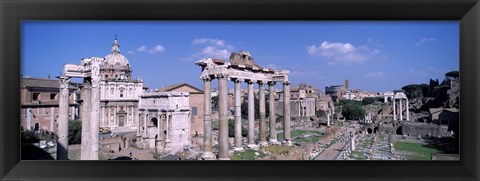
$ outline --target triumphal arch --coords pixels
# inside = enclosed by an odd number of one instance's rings
[[[229,160],[228,145],[228,109],[227,100],[228,96],[227,89],[227,80],[233,81],[234,85],[234,108],[235,126],[234,151],[243,151],[241,131],[241,114],[240,83],[244,82],[248,84],[248,148],[254,148],[260,145],[267,145],[266,135],[266,128],[267,126],[265,108],[265,83],[269,86],[269,115],[270,144],[278,144],[276,128],[275,108],[275,89],[274,85],[278,82],[283,84],[284,98],[283,102],[284,138],[283,143],[287,144],[291,144],[290,124],[290,83],[288,80],[288,70],[276,70],[262,67],[255,64],[253,59],[248,51],[241,51],[231,54],[229,63],[222,60],[208,58],[197,61],[196,64],[202,68],[202,72],[200,77],[204,82],[204,110],[204,148],[202,157],[205,159],[216,159],[212,151],[212,127],[211,90],[211,81],[218,78],[219,114],[219,144],[218,148],[219,152],[218,159],[225,160]],[[254,111],[254,84],[258,84],[259,88],[259,112],[260,120],[259,145],[255,144],[254,125],[255,116]]]

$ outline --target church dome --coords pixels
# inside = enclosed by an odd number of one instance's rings
[[[113,42],[111,53],[106,56],[105,55],[105,60],[109,65],[114,66],[121,66],[123,67],[129,65],[128,59],[120,53],[120,48],[119,50],[120,44],[119,46],[116,36],[114,42],[114,44]]]

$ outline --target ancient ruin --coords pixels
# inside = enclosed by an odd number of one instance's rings
[[[409,103],[408,99],[405,94],[401,91],[397,91],[393,97],[393,120],[397,120],[397,112],[399,115],[399,120],[403,120],[403,115],[406,109],[406,120],[410,120],[409,115]],[[396,100],[398,100],[398,105],[399,103],[398,110],[397,109],[397,108]],[[407,106],[405,110],[403,106]],[[404,102],[405,99],[406,103],[401,103]]]
[[[160,152],[164,152],[172,154],[181,151],[190,144],[190,118],[189,93],[175,92],[157,92],[153,93],[145,93],[140,96],[141,97],[139,107],[139,119],[137,133],[137,146],[146,149],[155,149]]]
[[[241,150],[241,127],[240,104],[240,83],[245,81],[248,85],[248,147],[253,148],[259,146],[255,143],[254,136],[254,95],[253,88],[254,84],[259,84],[260,118],[260,137],[259,144],[263,145],[267,144],[266,135],[265,100],[264,88],[265,84],[269,85],[270,106],[274,104],[274,97],[275,93],[274,86],[277,81],[283,83],[283,89],[285,94],[283,104],[285,143],[291,144],[290,127],[290,83],[288,80],[288,71],[284,70],[280,71],[264,68],[256,64],[248,51],[242,51],[231,54],[229,63],[222,60],[208,58],[197,61],[196,64],[202,68],[202,72],[200,78],[204,81],[205,89],[205,111],[204,148],[203,159],[215,159],[215,156],[212,152],[211,117],[211,94],[210,96],[211,82],[214,79],[218,79],[219,99],[219,117],[220,121],[219,132],[219,151],[218,160],[229,160],[228,145],[228,131],[227,108],[227,79],[233,81],[235,86],[235,146],[236,150]],[[275,122],[274,109],[270,109],[270,143],[277,144]]]

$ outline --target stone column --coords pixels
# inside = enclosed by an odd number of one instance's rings
[[[406,100],[406,120],[410,120],[409,117],[409,102],[407,98]]]
[[[235,136],[234,147],[234,151],[243,151],[242,142],[242,135],[241,130],[242,132],[241,119],[241,99],[240,80],[236,79],[235,81],[234,79],[234,96],[235,116]]]
[[[219,75],[218,78],[218,89],[219,99],[218,103],[219,107],[219,144],[218,148],[219,152],[219,160],[229,160],[228,144],[228,105],[227,101],[228,97],[227,86],[227,76],[225,75]]]
[[[30,130],[31,130],[31,123],[32,113],[31,109],[32,110],[31,108],[27,108],[27,129]],[[52,112],[52,114],[53,116],[54,112]]]
[[[395,98],[391,98],[393,99],[393,120],[396,120],[396,103]]]
[[[402,98],[400,98],[399,101],[399,108],[400,120],[403,120],[403,111],[402,102]]]
[[[170,128],[170,124],[169,124],[171,113],[168,113],[167,111],[166,116],[166,124],[165,128],[166,132],[165,138],[166,142],[169,142],[169,137],[170,139],[169,135],[172,133],[170,133],[171,129],[168,128]]]
[[[355,151],[355,137],[352,133],[351,138],[351,151]]]
[[[161,118],[160,116],[157,111],[157,141],[161,140],[160,139],[161,131],[160,127],[162,126],[160,126],[161,120],[160,122]]]
[[[327,113],[327,126],[330,126],[330,113]]]
[[[139,121],[136,122],[137,130],[137,136],[136,134],[137,138],[139,136],[141,136],[141,123],[140,125],[141,121],[140,123],[142,115],[142,114],[141,112],[137,112],[137,113],[136,117],[137,116]]]
[[[256,147],[255,141],[254,138],[255,138],[254,133],[254,118],[255,120],[254,113],[254,97],[253,82],[254,81],[250,80],[248,82],[248,142],[247,146],[250,148],[252,148]]]
[[[290,122],[291,121],[290,112],[290,83],[287,81],[285,81],[284,83],[283,81],[284,97],[284,136],[286,144],[289,145],[291,144]]]
[[[211,120],[212,122],[211,113],[211,79],[209,78],[205,78],[203,79],[204,83],[204,138],[203,145],[204,143],[202,158],[206,160],[216,159],[216,156],[213,154],[212,149],[212,125]]]
[[[50,112],[50,129],[48,129],[52,132],[54,132],[54,126],[55,122],[54,121],[54,107],[51,107]],[[27,111],[27,116],[28,114],[28,109]]]
[[[90,139],[91,133],[90,134],[91,127],[90,129],[91,109],[91,82],[90,78],[85,78],[84,81],[83,86],[81,89],[82,104],[81,117],[82,122],[81,147],[81,160],[90,160],[90,155],[91,157],[90,150],[90,144],[91,137]]]
[[[269,112],[270,128],[269,126],[270,134],[270,140],[269,140],[271,144],[278,144],[276,128],[276,124],[275,107],[275,86],[274,88],[275,82],[271,81],[273,82],[269,82]]]
[[[148,112],[146,111],[145,110],[143,114],[144,116],[144,120],[143,118],[144,124],[143,125],[144,131],[143,135],[145,136],[143,137],[148,137],[147,130],[148,129],[147,122],[147,116]]]
[[[100,84],[99,65],[98,63],[92,65],[92,87],[91,96],[92,100],[91,105],[91,138],[91,155],[90,159],[93,160],[98,160],[99,142],[99,138],[100,116]]]
[[[259,134],[260,138],[259,139],[259,143],[261,146],[265,146],[269,144],[267,143],[266,138],[266,122],[265,103],[265,91],[264,82],[260,81],[262,82],[259,82],[259,106],[260,124],[260,129]]]
[[[68,88],[69,82],[70,81],[69,77],[65,77],[61,76],[62,77],[59,77],[60,88],[59,86],[60,91],[59,98],[59,107],[58,128],[58,132],[57,155],[57,160],[67,160],[68,158],[68,123],[69,125],[68,119],[69,97],[69,92]]]

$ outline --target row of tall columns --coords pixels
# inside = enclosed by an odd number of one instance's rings
[[[227,76],[223,75],[217,76],[219,86],[219,136],[218,140],[219,144],[218,148],[219,152],[218,159],[223,160],[229,160],[228,145],[228,125],[227,84]],[[204,78],[204,113],[204,148],[202,158],[205,159],[215,159],[215,156],[212,151],[212,143],[211,92],[211,78]],[[234,151],[239,151],[243,150],[242,143],[242,137],[241,132],[242,128],[241,123],[241,110],[240,87],[240,80],[236,79],[234,81],[234,90],[235,94],[234,103],[235,111],[234,109],[235,125]],[[254,81],[248,81],[248,140],[247,147],[252,148],[256,147],[254,131],[255,118],[254,91],[253,92]],[[260,145],[267,145],[266,132],[267,127],[265,105],[265,91],[264,82],[259,82],[259,101],[260,123]],[[276,129],[276,122],[274,108],[275,95],[274,82],[269,82],[269,87],[270,125],[270,142],[274,144],[278,143]],[[289,96],[284,96],[284,127],[285,141],[289,143],[291,139],[290,132],[290,88],[288,82],[284,82],[284,92]]]
[[[99,85],[97,80],[92,84],[90,78],[84,78],[84,85],[82,89],[83,109],[81,113],[82,115],[82,127],[81,160],[98,160],[98,139],[100,115],[100,105],[98,101],[100,98]],[[69,92],[68,87],[70,79],[69,77],[59,77],[60,88],[59,103],[58,135],[57,154],[57,160],[68,160],[68,123]]]
[[[228,148],[228,126],[227,87],[227,77],[222,75],[217,76],[219,86],[219,117],[220,121],[219,128],[219,135],[218,139],[219,144],[218,148],[219,152],[218,159],[223,160],[229,159]],[[204,107],[205,111],[204,124],[204,148],[202,158],[205,159],[215,159],[212,149],[212,143],[211,92],[211,78],[204,78]],[[236,79],[234,81],[235,100],[234,104],[235,108],[235,127],[234,150],[239,151],[243,150],[242,143],[241,109],[240,88],[240,80]],[[247,147],[252,148],[257,146],[255,143],[255,132],[254,128],[255,124],[255,110],[253,86],[254,82],[252,81],[248,81],[248,140]],[[264,82],[259,82],[259,101],[260,123],[260,145],[267,145],[266,127],[267,127],[265,112],[265,93]],[[270,142],[274,144],[278,143],[277,139],[274,103],[275,99],[275,82],[269,82],[269,91],[270,121]],[[290,132],[290,86],[288,82],[284,82],[284,129],[285,141],[289,144],[291,139]]]
[[[57,160],[67,160],[68,158],[68,119],[69,97],[69,92],[68,87],[70,80],[70,78],[66,77],[59,77],[60,87],[59,86],[60,91],[59,100],[59,106],[58,127],[58,132],[57,153]]]
[[[402,99],[399,99],[399,117],[400,119],[398,120],[404,120],[403,118],[403,103]],[[396,101],[394,100],[396,100],[394,97],[393,102],[393,112],[394,120],[397,120],[397,114],[396,105]],[[409,103],[408,99],[404,99],[406,100],[406,118],[405,120],[409,120]]]

